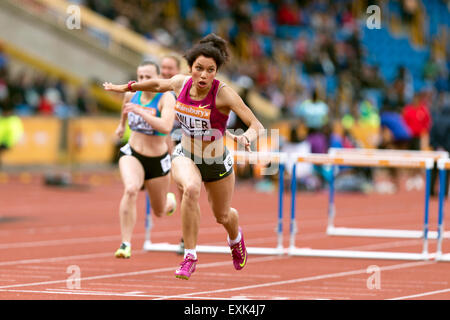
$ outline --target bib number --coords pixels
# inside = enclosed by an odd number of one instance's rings
[[[232,167],[234,163],[232,154],[230,153],[228,153],[228,154],[224,160],[224,166],[226,170],[227,173]]]
[[[161,158],[160,164],[161,162],[161,167],[164,173],[170,170],[171,168],[171,158],[169,154],[167,156],[162,159]]]
[[[128,143],[125,145],[121,148],[120,147],[120,151],[126,155],[127,155],[131,156],[132,154],[131,148],[129,144]]]

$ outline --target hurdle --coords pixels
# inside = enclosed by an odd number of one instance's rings
[[[328,223],[326,231],[328,235],[339,236],[381,237],[392,238],[398,238],[419,239],[423,237],[423,230],[403,230],[389,229],[359,228],[335,227],[334,223],[336,215],[336,210],[334,200],[334,174],[330,182],[329,197],[329,202]],[[346,156],[366,156],[370,157],[377,156],[385,156],[400,157],[410,159],[416,157],[433,158],[433,165],[440,159],[449,159],[449,153],[444,151],[428,151],[406,150],[380,149],[350,148],[329,148],[329,155]],[[434,231],[430,231],[428,234],[428,239],[437,239],[438,233]],[[443,236],[446,238],[450,238],[450,232],[446,232]],[[431,187],[427,180],[426,187],[425,193]]]
[[[438,229],[437,233],[438,233],[437,239],[438,239],[437,245],[436,258],[435,256],[436,261],[450,261],[450,253],[444,254],[442,252],[442,243],[444,236],[444,205],[446,194],[446,176],[447,172],[446,171],[450,169],[450,160],[446,159],[438,159],[439,181],[439,196],[438,213],[439,211],[438,220]]]
[[[364,156],[355,155],[353,156],[340,156],[328,154],[310,154],[306,155],[292,154],[289,162],[293,165],[291,185],[292,198],[296,196],[295,175],[296,163],[304,162],[322,165],[342,165],[366,167],[387,167],[410,168],[420,168],[426,170],[427,187],[430,181],[430,172],[434,164],[433,158],[415,158],[393,157],[388,155]],[[296,223],[295,218],[296,213],[294,200],[292,200],[291,207],[291,216],[290,243],[288,251],[288,255],[295,256],[324,257],[346,258],[404,260],[427,260],[435,254],[428,254],[428,234],[429,228],[428,224],[429,216],[429,189],[428,187],[425,196],[424,218],[423,225],[423,249],[421,253],[393,252],[341,250],[331,250],[304,248],[297,248],[295,244]],[[331,199],[335,191],[330,191]],[[329,214],[333,214],[333,210],[329,210]]]
[[[329,154],[336,155],[351,155],[370,156],[385,155],[389,155],[397,157],[405,157],[409,158],[420,157],[430,157],[436,160],[443,158],[449,158],[449,153],[445,151],[415,150],[384,149],[357,148],[329,148]]]
[[[278,217],[276,230],[277,236],[277,247],[257,247],[247,246],[247,251],[249,254],[264,255],[282,255],[286,253],[286,249],[283,245],[283,225],[282,221],[283,215],[283,206],[284,202],[283,198],[284,190],[284,180],[285,164],[287,156],[285,153],[271,152],[254,152],[234,151],[230,150],[237,164],[246,162],[255,163],[259,161],[276,163],[278,166],[278,177],[279,181],[278,192]],[[151,240],[151,234],[152,224],[149,201],[147,202],[146,219],[146,233],[143,248],[144,251],[180,252],[180,244],[160,243],[153,243]],[[230,250],[229,246],[196,245],[196,251],[200,253],[223,253],[230,254]]]

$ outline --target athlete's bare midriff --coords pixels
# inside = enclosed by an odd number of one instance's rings
[[[152,157],[160,156],[164,154],[168,151],[167,139],[166,135],[162,136],[148,135],[141,133],[133,131],[131,134],[129,141],[129,145],[137,152],[145,156]]]

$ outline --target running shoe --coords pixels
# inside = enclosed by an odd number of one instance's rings
[[[188,280],[194,271],[195,271],[197,262],[198,262],[198,259],[194,259],[194,256],[191,254],[187,254],[187,255],[182,263],[181,261],[180,267],[175,271],[175,277],[181,279]]]
[[[170,216],[175,212],[177,204],[177,201],[174,193],[170,192],[168,193],[167,194],[167,199],[170,199],[174,204],[173,209],[171,211],[167,212],[167,216]]]
[[[126,245],[127,244],[122,243],[120,247],[115,253],[115,257],[118,258],[122,258],[127,259],[131,257],[131,247]]]
[[[246,264],[247,260],[247,252],[246,247],[244,241],[244,237],[241,229],[239,226],[239,231],[241,235],[241,240],[237,243],[233,245],[230,245],[231,253],[233,259],[233,263],[236,270],[240,270],[243,269]]]

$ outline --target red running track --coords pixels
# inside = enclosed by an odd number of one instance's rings
[[[173,272],[181,261],[181,256],[170,252],[144,252],[142,248],[144,237],[144,193],[140,194],[138,220],[132,242],[133,248],[132,258],[128,260],[115,259],[113,255],[121,240],[117,209],[123,188],[115,172],[96,176],[80,176],[87,188],[59,188],[44,186],[41,175],[33,175],[31,180],[13,176],[0,184],[0,299],[68,300],[133,299],[183,300],[276,299],[299,300],[330,299],[346,300],[395,299],[450,299],[450,262],[347,259],[249,255],[247,266],[241,271],[234,271],[230,255],[199,253],[198,269],[188,281],[176,279]],[[423,217],[423,191],[401,191],[394,195],[368,194],[336,194],[337,213],[336,226],[408,229],[421,230]],[[421,252],[422,241],[415,239],[332,237],[325,235],[327,216],[327,192],[309,193],[302,192],[297,194],[297,222],[299,229],[296,238],[296,247],[413,252]],[[233,205],[238,211],[248,247],[276,247],[277,193],[259,193],[248,183],[236,185]],[[211,245],[225,245],[226,232],[214,221],[203,190],[201,200],[202,217],[198,244]],[[177,243],[181,237],[179,211],[172,216],[156,219],[152,234],[153,242]],[[288,234],[290,197],[285,194],[284,245],[288,246]],[[430,200],[430,230],[436,230],[437,212],[437,198]],[[379,278],[368,272],[368,267],[374,265],[379,268]],[[450,252],[450,241],[444,240],[443,252]],[[430,239],[430,253],[435,251],[436,241]],[[450,226],[448,213],[445,224]],[[446,203],[445,212],[450,211]],[[370,283],[378,285],[371,288]]]

